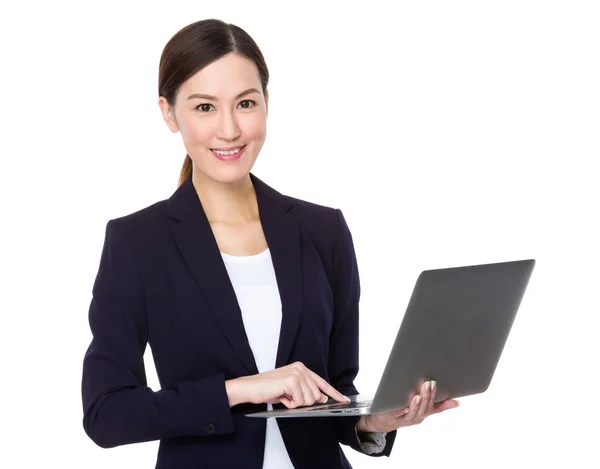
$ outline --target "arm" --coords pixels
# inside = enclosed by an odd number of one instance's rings
[[[235,432],[223,374],[216,375],[192,382],[183,382],[171,388],[155,392],[147,386],[143,358],[148,336],[143,286],[127,241],[114,220],[107,224],[105,240],[98,273],[93,288],[93,297],[89,312],[89,321],[93,338],[83,360],[82,395],[84,416],[83,425],[88,436],[98,445],[105,448],[132,443],[186,436],[214,436]]]
[[[360,282],[356,257],[352,237],[341,210],[337,209],[339,228],[337,239],[333,252],[333,288],[335,309],[333,326],[330,338],[330,351],[328,367],[328,374],[332,385],[341,392],[346,395],[358,394],[353,382],[358,373],[359,363],[359,314]],[[371,445],[363,445],[368,439],[367,435],[358,433],[356,426],[361,417],[345,417],[341,418],[332,418],[340,442],[351,447],[357,451],[375,456],[389,456],[396,436],[396,431],[385,434],[386,444],[382,452],[376,453],[371,453],[372,448],[366,449]],[[381,439],[371,435],[374,442]],[[364,440],[362,446],[359,437]]]

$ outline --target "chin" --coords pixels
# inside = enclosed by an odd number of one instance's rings
[[[233,184],[242,181],[248,177],[249,171],[239,171],[235,172],[231,171],[221,171],[212,179],[218,182],[225,184]]]
[[[221,167],[212,165],[209,170],[205,172],[205,175],[214,181],[225,184],[233,184],[243,180],[248,177],[253,165],[232,165],[228,166],[224,165]]]

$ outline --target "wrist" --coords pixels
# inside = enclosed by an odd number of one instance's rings
[[[374,432],[374,431],[369,425],[369,417],[370,416],[366,415],[360,418],[356,425],[356,428],[357,432],[362,432],[366,433],[370,432]]]
[[[243,378],[237,378],[235,379],[226,380],[225,383],[226,392],[229,400],[229,404],[230,408],[243,403],[247,402],[244,392],[243,384],[241,380]]]

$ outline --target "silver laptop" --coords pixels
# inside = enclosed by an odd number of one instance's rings
[[[247,414],[248,417],[276,418],[301,417],[346,416],[372,414],[405,408],[425,380],[437,381],[436,402],[481,393],[489,387],[534,267],[535,259],[423,271],[418,278],[378,387],[372,399],[362,395],[350,396],[351,402],[342,404],[330,398],[327,403],[293,409],[279,409]]]

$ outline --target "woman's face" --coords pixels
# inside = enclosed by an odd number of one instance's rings
[[[181,131],[184,145],[194,164],[194,177],[207,177],[215,181],[226,183],[236,182],[247,176],[253,166],[265,140],[268,96],[263,94],[258,70],[254,62],[240,55],[230,53],[205,67],[183,83],[177,93],[174,108],[171,108],[163,97],[158,100],[166,123],[173,132]],[[230,154],[238,149],[238,154]]]

